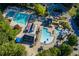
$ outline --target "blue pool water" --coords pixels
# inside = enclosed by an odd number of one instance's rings
[[[28,14],[18,13],[17,13],[14,18],[14,21],[18,23],[20,23],[26,25],[27,20],[28,22],[29,16]]]
[[[55,31],[58,37],[60,35],[62,28],[57,28]]]
[[[41,31],[41,37],[40,42],[44,44],[48,44],[52,42],[51,35],[51,33],[47,31],[49,30],[47,28],[43,28]]]
[[[16,12],[14,11],[8,11],[7,15],[5,16],[8,17],[13,17],[14,16]]]

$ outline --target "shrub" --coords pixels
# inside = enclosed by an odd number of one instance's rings
[[[60,47],[61,55],[64,56],[70,55],[72,52],[72,47],[69,45],[63,43]]]
[[[0,46],[0,56],[17,56],[26,55],[25,47],[19,44],[11,43],[7,43]]]
[[[60,50],[58,48],[54,47],[47,50],[45,50],[43,51],[38,53],[38,56],[55,56],[60,55]]]
[[[68,38],[68,44],[72,46],[76,45],[78,40],[77,41],[77,36],[73,35],[70,35]]]

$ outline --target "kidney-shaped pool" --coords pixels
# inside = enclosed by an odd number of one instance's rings
[[[52,38],[50,31],[49,33],[47,28],[42,28],[41,33],[41,37],[40,42],[44,44],[48,44],[52,42],[53,40],[53,36]]]

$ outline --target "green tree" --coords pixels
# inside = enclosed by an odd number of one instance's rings
[[[14,40],[15,36],[21,31],[14,29],[16,30],[11,29],[9,25],[4,21],[0,21],[0,44],[3,44],[12,40]]]
[[[35,12],[36,10],[38,14],[41,15],[45,15],[46,11],[46,8],[40,4],[34,4]]]
[[[60,55],[60,50],[58,48],[54,47],[52,48],[51,48],[47,50],[45,50],[41,52],[39,52],[38,56],[55,56]]]
[[[51,56],[55,56],[60,55],[60,51],[59,48],[54,47],[50,49],[51,55]]]
[[[76,45],[78,40],[77,41],[77,36],[75,35],[70,35],[68,38],[68,44],[72,46]]]
[[[19,44],[11,43],[5,43],[7,44],[0,45],[0,56],[17,56],[26,55],[25,47]]]
[[[7,34],[4,32],[0,32],[0,45],[4,44],[5,43],[10,41],[7,39],[9,39]]]
[[[0,25],[0,55],[3,56],[15,56],[26,55],[25,47],[19,44],[16,44],[14,40],[15,36],[19,33],[19,30],[16,30],[15,28],[15,30],[10,27],[9,24],[7,24],[4,20],[6,20],[4,17],[2,21],[1,17],[0,20],[1,18]]]
[[[25,53],[25,49],[24,46],[14,43],[13,44],[14,40],[15,37],[13,35],[15,34],[12,34],[12,30],[10,31],[2,29],[0,29],[0,55],[4,55],[5,57],[5,55],[9,56],[12,55],[10,56],[17,55],[15,56],[21,55],[25,55],[26,51]],[[14,33],[16,33],[15,31]],[[8,29],[9,29],[9,28],[8,27]]]
[[[1,9],[0,12],[0,21],[4,19],[2,13]]]
[[[64,28],[71,29],[71,28],[68,22],[63,22],[62,24]]]
[[[63,43],[60,47],[61,53],[62,56],[66,56],[71,54],[72,52],[72,47],[69,45]]]
[[[50,56],[50,50],[45,50],[43,51],[38,53],[38,56]]]
[[[26,3],[28,4],[24,3],[19,3],[21,4],[17,4],[17,6],[28,8],[33,10],[34,8],[33,9],[34,4],[32,3]]]
[[[2,30],[2,32],[6,32],[4,33],[8,35],[6,36],[12,37],[14,39],[16,35],[20,32],[20,30],[14,29],[13,29],[8,25],[10,24],[8,24],[3,20],[1,21],[0,22],[0,26]]]

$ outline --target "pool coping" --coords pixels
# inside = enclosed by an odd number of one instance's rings
[[[54,36],[51,36],[52,41],[49,43],[45,44],[40,41],[41,39],[41,32],[43,28],[49,29],[46,27],[42,27],[40,31],[40,40],[39,40],[42,45],[50,45],[52,42],[53,44]],[[50,32],[49,33],[52,35]]]

